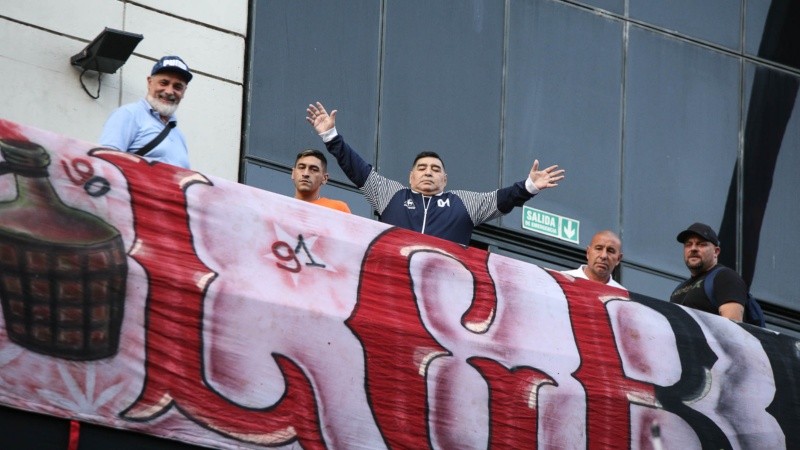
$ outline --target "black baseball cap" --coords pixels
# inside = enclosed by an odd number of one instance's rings
[[[684,243],[690,235],[694,234],[711,243],[718,247],[719,245],[719,240],[717,235],[711,227],[703,223],[695,222],[686,229],[680,232],[677,236],[677,242]]]
[[[193,76],[185,62],[179,56],[164,56],[156,62],[151,71],[151,76],[163,72],[171,72],[179,74],[187,83],[190,82]]]

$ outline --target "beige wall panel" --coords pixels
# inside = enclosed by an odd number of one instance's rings
[[[116,29],[122,29],[124,4],[118,1],[100,0],[1,0],[0,5],[0,16],[11,17],[18,21],[25,23],[31,23],[43,28],[90,41],[95,37],[106,27]]]
[[[185,17],[198,22],[209,25],[242,35],[246,35],[248,15],[248,0],[174,0],[170,1],[156,0],[141,0],[137,3],[156,9],[164,11],[181,17]]]
[[[243,87],[238,85],[202,76],[192,80],[191,92],[187,92],[186,101],[181,103],[180,119],[190,147],[190,161],[193,169],[206,174],[218,176],[233,181],[238,181],[241,140],[242,112],[241,100],[243,96]]]
[[[99,99],[95,100],[85,93],[79,82],[80,71],[70,64],[69,57],[85,47],[85,43],[70,39],[31,27],[0,19],[0,78],[3,82],[0,110],[0,117],[95,143],[99,136],[106,114],[118,105],[119,75],[104,75]],[[97,94],[96,72],[86,76],[86,85],[90,92]]]
[[[143,34],[145,38],[137,48],[137,53],[156,58],[169,54],[175,54],[184,59],[191,69],[238,83],[243,83],[245,42],[243,37],[215,30],[139,7],[128,6],[126,14],[126,30]]]

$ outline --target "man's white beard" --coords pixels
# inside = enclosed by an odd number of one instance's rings
[[[146,99],[152,108],[162,116],[168,117],[174,114],[178,107],[179,103],[167,104],[163,103],[149,94],[147,94]]]

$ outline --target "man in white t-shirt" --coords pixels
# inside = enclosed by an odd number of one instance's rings
[[[561,272],[574,277],[586,279],[598,282],[622,289],[626,289],[614,280],[611,275],[622,259],[623,254],[621,241],[617,234],[609,230],[604,230],[595,234],[586,250],[587,264],[581,266],[577,269]]]

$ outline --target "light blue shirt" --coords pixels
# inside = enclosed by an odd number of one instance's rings
[[[105,124],[99,142],[101,146],[113,148],[122,151],[134,153],[152,140],[164,129],[165,125],[160,119],[159,115],[144,98],[139,101],[121,106],[110,115]],[[188,150],[184,136],[176,126],[169,133],[157,146],[149,151],[145,156],[147,160],[159,161],[189,169]],[[172,115],[168,121],[176,123],[176,118]]]

